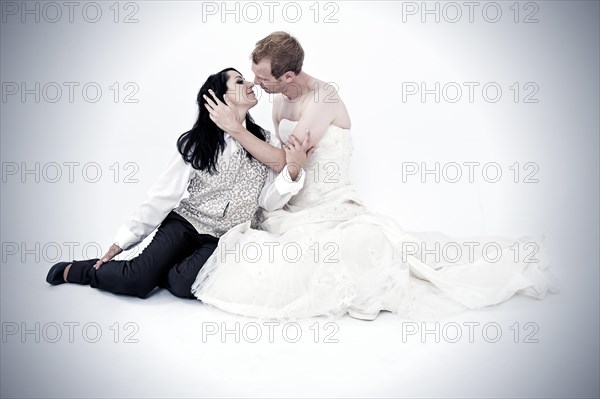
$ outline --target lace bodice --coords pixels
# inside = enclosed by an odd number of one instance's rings
[[[290,205],[304,206],[313,205],[320,202],[333,193],[337,193],[341,190],[352,189],[352,184],[349,177],[349,168],[353,147],[350,130],[330,125],[321,140],[316,144],[315,149],[304,165],[306,175],[304,187],[300,192],[290,200]],[[285,142],[298,122],[285,119],[281,119],[279,127],[279,133],[281,140]]]

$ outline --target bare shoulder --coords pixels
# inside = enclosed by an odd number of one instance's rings
[[[313,92],[312,101],[308,101],[308,104],[305,104],[305,111],[311,110],[314,112],[318,112],[322,117],[328,119],[328,123],[334,124],[344,128],[349,128],[351,124],[349,115],[345,105],[339,94],[339,85],[334,82],[327,82],[317,79],[316,78],[312,86]]]
[[[333,99],[342,101],[338,93],[339,88],[338,84],[334,82],[327,82],[317,79],[313,82],[314,91],[318,93],[321,101],[326,103],[330,103]]]

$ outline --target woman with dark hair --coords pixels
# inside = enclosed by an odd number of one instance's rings
[[[166,169],[149,192],[146,199],[119,230],[111,247],[101,259],[56,263],[46,276],[48,284],[77,283],[112,292],[145,298],[157,286],[165,287],[177,297],[192,298],[190,288],[200,269],[216,247],[220,236],[236,225],[250,220],[255,224],[256,214],[259,207],[272,210],[282,207],[302,186],[305,173],[299,168],[285,167],[277,176],[266,166],[255,159],[230,136],[218,127],[210,118],[205,106],[204,96],[209,92],[230,105],[244,122],[246,129],[259,139],[277,145],[270,138],[270,134],[254,122],[248,111],[257,104],[252,83],[244,80],[241,74],[232,67],[209,76],[197,95],[198,117],[192,129],[182,134],[177,141],[177,150]],[[157,233],[140,255],[130,260],[112,260],[116,255],[137,245],[158,227]],[[306,157],[306,146],[296,142],[285,147],[286,152],[295,165],[301,165]],[[188,197],[182,199],[187,188]]]

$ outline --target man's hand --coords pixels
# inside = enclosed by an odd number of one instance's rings
[[[209,96],[205,95],[203,96],[206,101],[205,108],[208,110],[210,119],[221,129],[229,134],[234,135],[239,128],[242,127],[242,121],[239,120],[239,115],[234,108],[228,103],[225,97],[225,103],[220,101],[211,89],[209,89]]]
[[[109,249],[105,255],[97,261],[94,267],[97,271],[99,269],[101,265],[109,261],[117,255],[123,251],[118,245],[114,244],[109,248]]]
[[[305,137],[302,143],[292,134],[282,146],[286,154],[286,162],[291,179],[295,181],[308,156],[312,154],[314,148],[309,150],[308,145],[310,138],[310,131],[307,129]]]

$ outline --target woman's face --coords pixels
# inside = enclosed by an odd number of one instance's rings
[[[225,73],[228,75],[227,85],[228,89],[224,96],[231,105],[240,105],[254,107],[258,101],[254,92],[252,89],[254,85],[252,82],[246,81],[237,71],[229,71]]]

